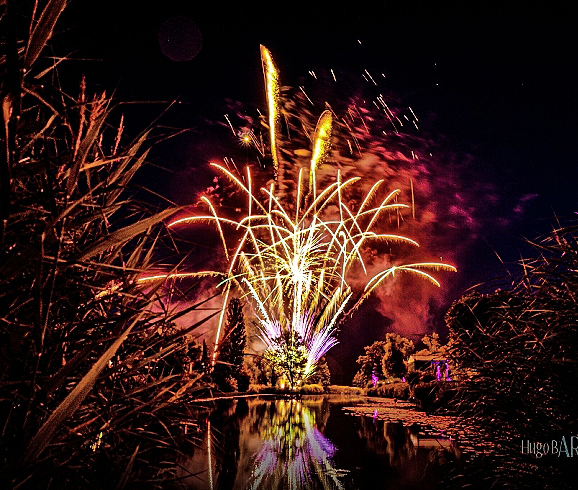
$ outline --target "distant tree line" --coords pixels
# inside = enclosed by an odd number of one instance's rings
[[[369,346],[364,347],[365,353],[356,360],[360,367],[353,379],[353,385],[359,387],[366,388],[387,380],[391,381],[406,378],[409,382],[408,361],[411,355],[429,355],[446,353],[446,346],[441,344],[439,334],[434,332],[431,336],[426,334],[421,341],[425,347],[417,352],[412,341],[396,333],[387,333],[384,340],[376,341]],[[414,373],[412,380],[417,381],[428,373]]]

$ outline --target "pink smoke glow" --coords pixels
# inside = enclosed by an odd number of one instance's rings
[[[504,197],[496,187],[485,182],[476,166],[478,162],[468,155],[459,155],[443,147],[420,129],[425,123],[419,121],[415,111],[390,95],[383,95],[384,90],[371,84],[355,87],[354,96],[347,92],[345,97],[334,88],[339,84],[316,82],[317,87],[301,87],[297,90],[284,89],[280,95],[284,113],[284,129],[278,135],[282,158],[278,185],[291,197],[296,191],[294,184],[299,169],[308,167],[311,156],[311,136],[320,109],[328,100],[336,122],[330,153],[316,171],[320,189],[335,180],[338,170],[344,180],[356,176],[361,177],[357,193],[346,197],[349,203],[358,202],[378,178],[385,180],[384,188],[401,190],[398,201],[409,206],[375,227],[377,233],[392,229],[419,242],[420,248],[405,246],[375,246],[364,249],[366,271],[353,267],[347,279],[354,291],[361,292],[369,276],[397,262],[415,258],[453,263],[459,267],[466,262],[467,253],[487,228],[507,226],[512,218],[501,215],[497,210],[503,205]],[[419,281],[396,275],[373,293],[377,301],[377,312],[393,321],[389,329],[414,338],[431,332],[436,310],[448,302],[448,292],[459,279],[446,278],[442,289],[433,288]],[[235,160],[249,163],[256,187],[265,186],[272,176],[263,157],[263,142],[268,140],[259,115],[253,115],[239,103],[232,103],[228,116],[222,124],[228,135],[236,139],[239,134],[250,134],[261,144],[243,148],[243,154],[233,151],[220,161],[234,173],[238,168]],[[241,196],[229,182],[217,175],[206,193],[215,204],[238,210],[243,206]],[[535,196],[528,195],[511,208],[514,215],[523,211],[523,206]],[[338,208],[325,209],[325,220],[338,215]],[[338,97],[335,101],[328,98],[336,92]]]

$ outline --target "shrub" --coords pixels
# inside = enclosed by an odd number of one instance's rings
[[[324,393],[325,391],[322,385],[320,384],[305,384],[300,388],[299,392],[302,394],[317,394]]]
[[[433,405],[438,393],[440,383],[436,381],[429,382],[421,382],[416,384],[413,388],[413,395],[420,405],[423,410],[429,411]]]
[[[247,392],[251,394],[261,394],[259,393],[269,394],[276,393],[278,390],[274,387],[262,384],[249,384],[249,386]]]
[[[396,398],[400,399],[405,400],[409,399],[410,394],[409,383],[397,382],[395,383],[385,383],[378,385],[377,390],[378,397],[379,396],[391,398]]]
[[[321,384],[325,388],[329,387],[331,383],[330,380],[330,370],[324,355],[318,362],[315,367],[314,373],[307,378],[308,384]]]
[[[578,309],[575,304],[578,293],[578,227],[575,223],[554,231],[532,244],[536,249],[536,258],[521,260],[519,274],[511,274],[509,282],[486,294],[476,292],[463,297],[454,303],[445,317],[450,333],[450,353],[459,371],[459,391],[455,404],[473,433],[495,447],[495,461],[509,460],[509,465],[494,464],[492,468],[493,478],[506,487],[564,488],[575,476],[575,464],[563,464],[569,458],[541,459],[528,480],[524,481],[510,468],[528,465],[528,455],[521,455],[519,441],[530,437],[534,441],[559,439],[578,430],[578,420],[575,415],[578,402],[578,384],[574,382],[578,375]]]
[[[394,386],[393,393],[395,398],[403,400],[408,400],[410,396],[410,388],[408,383],[396,383]]]
[[[365,395],[366,391],[362,388],[338,385],[331,385],[328,389],[328,393],[333,394],[356,395]]]
[[[251,381],[251,374],[245,363],[244,363],[238,376],[238,389],[240,392],[244,392],[248,391]]]
[[[373,387],[365,389],[366,394],[369,396],[378,396],[377,387]]]
[[[421,374],[418,372],[414,371],[409,373],[408,374],[406,378],[411,387],[420,381],[421,381]]]

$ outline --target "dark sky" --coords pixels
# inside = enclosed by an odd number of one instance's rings
[[[159,163],[172,169],[203,165],[202,156],[213,142],[211,121],[223,120],[226,98],[265,108],[259,43],[271,49],[285,85],[298,84],[311,70],[332,69],[361,74],[364,69],[387,76],[380,82],[384,89],[398,96],[428,122],[423,131],[438,137],[457,154],[471,155],[476,164],[476,179],[484,179],[504,195],[504,202],[523,204],[523,211],[511,213],[507,229],[487,226],[471,249],[467,263],[461,264],[460,289],[487,278],[501,270],[492,247],[507,261],[515,261],[526,250],[521,239],[549,231],[554,223],[554,216],[571,217],[578,210],[576,184],[578,180],[576,60],[577,35],[570,4],[510,2],[496,8],[487,2],[367,2],[330,2],[288,3],[162,1],[151,4],[129,0],[82,2],[75,0],[64,16],[57,42],[69,49],[74,57],[100,60],[71,62],[70,73],[86,73],[90,88],[114,90],[119,99],[169,101],[179,97],[181,104],[170,112],[169,122],[193,131],[176,139],[165,149],[166,160]],[[174,61],[165,55],[158,39],[170,35],[176,43],[169,56],[179,59],[200,49],[190,61]],[[161,191],[170,193],[174,183],[169,176],[159,179]],[[163,110],[163,103],[140,110],[143,118]],[[188,189],[181,189],[171,197],[185,204]],[[456,288],[450,301],[460,296]]]
[[[553,4],[520,6],[522,2],[508,2],[497,8],[485,2],[429,2],[425,7],[412,2],[350,2],[346,5],[312,1],[304,7],[294,3],[270,3],[261,8],[254,2],[221,3],[166,0],[151,8],[133,0],[106,1],[97,3],[73,2],[62,22],[62,39],[73,39],[78,57],[102,60],[95,62],[76,62],[75,68],[86,74],[93,88],[114,88],[120,99],[169,100],[179,97],[183,103],[175,117],[182,126],[191,125],[200,134],[209,130],[200,121],[223,118],[226,98],[265,107],[258,44],[265,44],[273,53],[284,83],[296,85],[311,70],[334,68],[361,74],[364,69],[387,75],[382,88],[402,97],[420,115],[431,114],[435,116],[424,130],[441,135],[458,151],[474,154],[483,166],[485,177],[521,195],[540,194],[529,211],[533,220],[551,221],[554,213],[567,216],[576,210],[577,151],[576,134],[578,127],[576,82],[574,77],[577,36],[570,7]],[[197,25],[202,37],[202,48],[191,61],[172,61],[163,54],[157,37],[165,21],[180,16]],[[533,230],[528,222],[528,234],[548,228],[537,224]]]

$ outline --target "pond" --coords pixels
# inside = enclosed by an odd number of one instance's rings
[[[332,395],[328,396],[305,396],[301,398],[268,398],[262,397],[219,400],[203,417],[197,443],[192,453],[179,462],[179,488],[194,489],[383,489],[387,488],[424,490],[437,488],[443,473],[441,461],[456,461],[460,454],[455,441],[436,428],[418,422],[420,414],[399,403]]]

